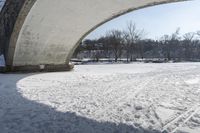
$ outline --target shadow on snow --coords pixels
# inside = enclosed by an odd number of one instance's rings
[[[136,128],[132,126],[120,123],[118,124],[110,122],[99,122],[85,117],[79,116],[74,113],[70,112],[63,113],[55,110],[55,109],[43,104],[35,102],[36,101],[31,101],[23,97],[18,91],[16,85],[18,81],[28,76],[31,76],[31,74],[27,75],[23,74],[0,74],[0,132],[3,133],[156,133],[160,131],[152,131],[142,128]]]

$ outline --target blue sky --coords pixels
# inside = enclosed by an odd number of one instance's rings
[[[200,0],[194,0],[192,1],[182,2],[167,4],[160,5],[146,8],[134,11],[124,15],[112,20],[101,26],[87,36],[86,38],[92,39],[97,38],[103,35],[108,31],[114,29],[124,30],[125,29],[128,22],[133,21],[136,25],[138,29],[144,29],[147,34],[146,33],[146,38],[158,39],[160,37],[165,34],[170,34],[174,32],[179,26],[181,28],[180,33],[183,34],[189,32],[194,32],[198,30],[200,30]]]

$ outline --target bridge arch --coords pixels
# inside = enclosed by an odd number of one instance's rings
[[[51,71],[56,71],[70,69],[69,61],[74,51],[84,37],[99,26],[108,21],[119,16],[134,10],[154,5],[172,2],[185,1],[183,0],[108,0],[104,1],[100,0],[61,0],[57,1],[53,0],[7,0],[5,5],[0,15],[0,32],[1,46],[3,43],[4,49],[4,53],[6,57],[6,64],[8,69],[12,71],[28,70],[31,71],[43,69]]]

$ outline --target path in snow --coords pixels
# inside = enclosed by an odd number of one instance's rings
[[[36,133],[75,133],[130,133],[135,132],[139,133],[160,132],[182,132],[199,133],[200,129],[200,112],[199,108],[200,100],[200,63],[148,64],[138,63],[140,64],[97,65],[83,65],[77,66],[73,72],[48,73],[34,74],[16,74],[0,75],[0,128],[3,133]]]

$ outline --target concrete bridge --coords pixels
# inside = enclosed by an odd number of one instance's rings
[[[69,61],[74,51],[84,37],[93,30],[102,24],[118,16],[137,9],[145,7],[165,3],[181,1],[184,0],[7,0],[0,15],[0,45],[6,59],[6,67],[8,71],[38,71],[42,69],[49,71],[69,70],[70,68]]]

